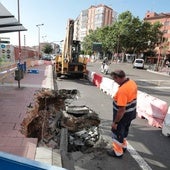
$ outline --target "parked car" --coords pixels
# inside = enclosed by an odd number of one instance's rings
[[[46,54],[42,56],[42,60],[44,60],[51,61],[52,60],[52,56],[48,54]]]
[[[56,56],[57,55],[53,54],[51,56],[53,61],[54,59],[55,61]]]
[[[133,63],[133,68],[140,68],[144,69],[144,60],[142,59],[135,59],[135,61]]]

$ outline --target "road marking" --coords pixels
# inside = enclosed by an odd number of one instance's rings
[[[170,82],[170,80],[166,80],[158,79],[154,80],[144,79],[136,79],[136,81],[140,81],[153,82]]]
[[[152,170],[152,169],[146,162],[136,151],[127,141],[128,146],[127,147],[127,148],[132,157],[134,158],[141,168],[143,170]]]
[[[159,87],[161,86],[147,86],[147,89],[151,88],[154,89],[170,89],[170,87],[165,86]],[[138,85],[138,87],[145,87],[145,85]]]

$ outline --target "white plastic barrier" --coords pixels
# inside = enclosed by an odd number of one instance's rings
[[[119,87],[119,85],[114,81],[113,80],[113,84],[111,88],[112,88],[111,91],[111,97],[113,97],[116,93]]]
[[[149,124],[153,126],[160,127],[162,127],[163,122],[168,110],[168,104],[164,101],[161,100],[146,93],[144,93],[140,91],[138,91],[137,102],[137,108],[138,116],[142,118],[143,117],[147,119]]]
[[[114,96],[118,89],[118,84],[111,79],[106,77],[104,77],[103,76],[102,81],[100,85],[100,90],[101,90],[108,95],[110,95],[112,98]]]
[[[31,63],[32,68],[34,66],[45,65],[43,64],[49,65],[54,63],[52,61],[40,60],[32,60]]]
[[[42,84],[42,88],[51,89],[49,90],[54,90],[54,86],[53,81],[50,77],[46,77],[43,81]]]
[[[168,111],[165,117],[163,124],[162,130],[162,134],[166,136],[170,136],[170,108],[169,106]]]
[[[91,82],[93,82],[95,72],[88,71],[88,80]]]
[[[38,60],[38,64],[37,62],[38,65],[43,65],[44,64],[44,60]]]
[[[54,90],[53,74],[53,73],[51,64],[50,66],[49,64],[47,67],[46,65],[45,74],[46,78],[43,80],[42,84],[42,88],[47,88],[53,90]]]
[[[47,66],[46,66],[45,70],[44,75],[48,77],[49,76],[53,75],[52,66],[53,65],[49,65]]]
[[[2,75],[13,71],[17,69],[17,67],[14,67],[7,70],[3,70],[5,71],[0,72],[0,75]]]
[[[42,60],[33,60],[32,62],[31,60],[31,64],[32,68],[34,66],[42,65]]]

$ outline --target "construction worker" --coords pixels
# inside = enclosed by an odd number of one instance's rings
[[[107,152],[110,156],[117,157],[122,157],[127,148],[127,143],[126,139],[128,135],[130,125],[132,120],[136,118],[136,114],[137,94],[137,86],[135,82],[126,77],[125,72],[122,70],[116,70],[112,72],[111,71],[111,76],[114,81],[119,84],[119,86],[118,90],[114,96],[113,99],[113,120],[111,128],[112,132],[113,143],[112,144],[112,149]]]

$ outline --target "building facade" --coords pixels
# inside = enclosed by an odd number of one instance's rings
[[[88,10],[88,31],[91,30],[97,30],[95,29],[100,28],[104,26],[110,26],[113,22],[113,9],[112,9],[109,7],[105,5],[99,5],[97,6],[91,6]]]
[[[87,34],[88,18],[88,10],[85,10],[81,11],[80,15],[77,17],[74,23],[74,40],[84,41],[83,40],[83,39]]]
[[[161,30],[163,33],[163,37],[159,45],[156,49],[157,49],[157,53],[161,55],[168,55],[169,57],[170,53],[170,13],[162,13],[158,14],[155,12],[153,12],[147,11],[145,15],[144,21],[146,21],[152,23],[152,24],[156,22],[160,22],[163,26],[162,25]]]
[[[74,32],[74,39],[76,40],[83,41],[83,38],[88,34],[90,30],[95,30],[98,28],[100,28],[106,26],[111,26],[114,21],[116,18],[117,13],[111,8],[105,5],[99,4],[101,5],[93,6],[92,6],[86,10],[81,11],[80,15],[79,15],[75,21]]]

